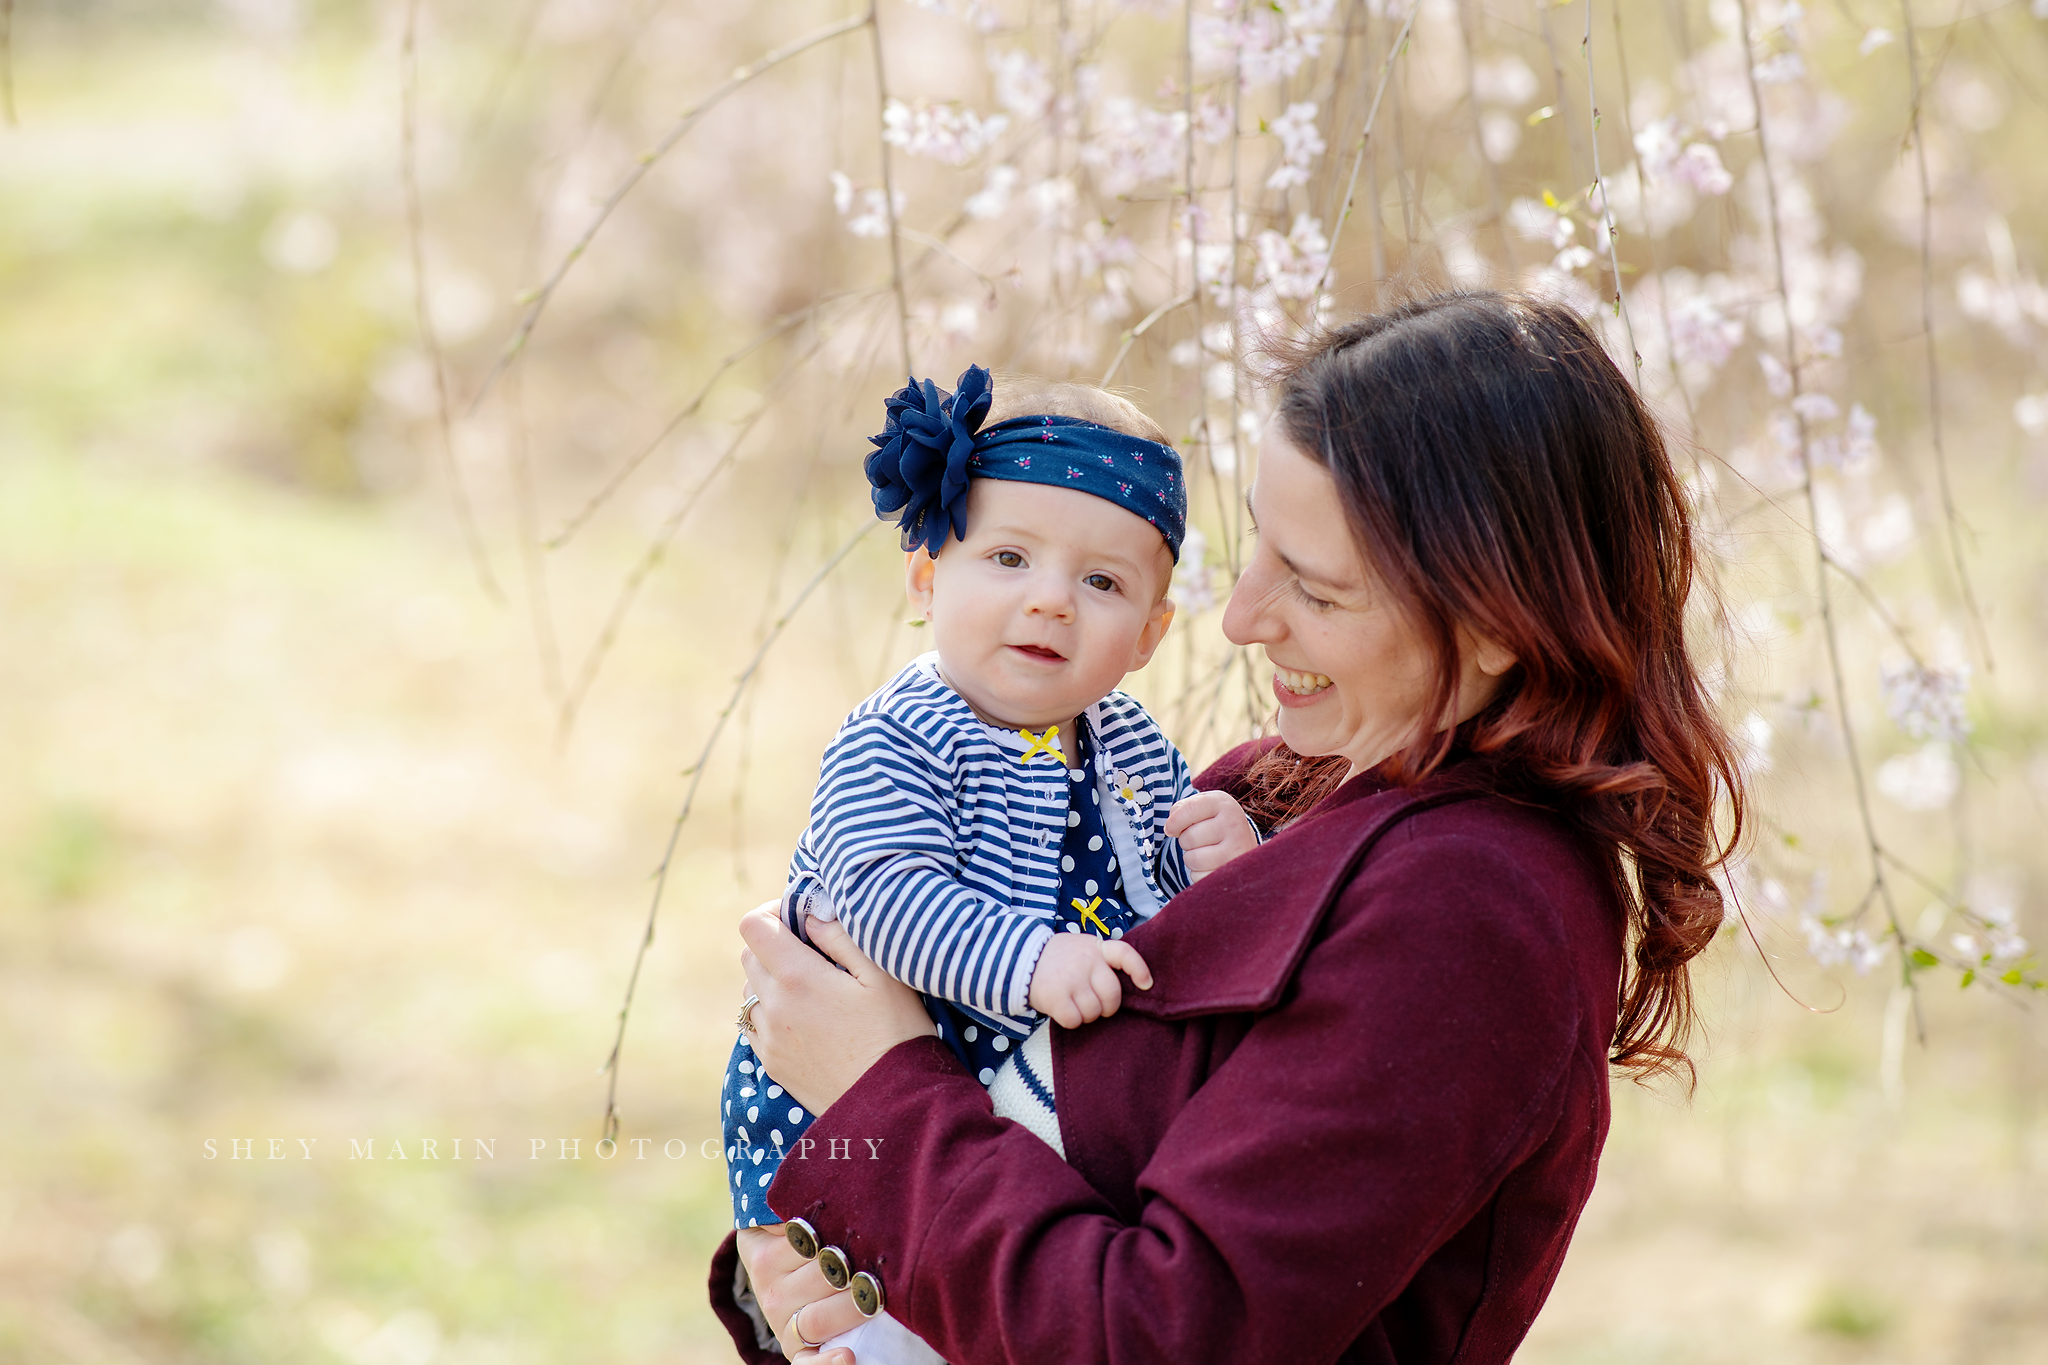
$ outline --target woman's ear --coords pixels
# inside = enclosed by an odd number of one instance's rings
[[[1480,671],[1488,677],[1499,678],[1518,664],[1518,657],[1505,646],[1489,637],[1475,633],[1468,633],[1467,640],[1471,650],[1471,658]]]
[[[936,561],[925,548],[920,547],[906,553],[906,591],[914,611],[921,619],[929,620],[931,616]]]

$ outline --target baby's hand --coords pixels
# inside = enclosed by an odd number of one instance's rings
[[[1152,974],[1140,955],[1126,943],[1085,934],[1055,932],[1036,964],[1027,996],[1032,1009],[1049,1016],[1062,1027],[1071,1029],[1115,1013],[1121,1005],[1122,986],[1116,969],[1124,971],[1141,990],[1152,986]]]
[[[1191,880],[1199,880],[1232,859],[1256,847],[1259,841],[1238,801],[1222,791],[1205,791],[1176,802],[1164,827],[1165,834],[1180,840]]]

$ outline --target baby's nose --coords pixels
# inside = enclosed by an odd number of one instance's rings
[[[1026,612],[1065,618],[1072,614],[1074,599],[1071,589],[1060,579],[1047,576],[1035,579],[1025,601]]]

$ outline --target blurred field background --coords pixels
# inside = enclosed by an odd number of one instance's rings
[[[1522,1362],[2016,1362],[2041,1360],[2048,1334],[2048,1039],[2038,995],[1960,979],[1955,933],[2043,935],[2048,609],[2048,293],[2048,22],[2029,4],[1914,5],[1934,214],[1923,224],[1900,9],[1856,2],[1753,14],[1758,62],[1804,53],[1779,111],[1805,256],[1809,375],[1875,416],[1882,451],[1823,473],[1849,711],[1835,706],[1814,609],[1811,519],[1772,435],[1771,330],[1762,169],[1738,107],[1737,4],[1600,5],[1593,30],[1599,123],[1585,101],[1584,4],[1450,3],[1330,5],[1317,53],[1233,97],[1232,69],[1183,62],[1190,17],[1179,5],[881,4],[886,77],[912,118],[887,171],[904,198],[892,264],[870,31],[857,29],[777,66],[712,109],[637,185],[553,293],[516,362],[490,378],[524,313],[636,158],[739,67],[853,12],[820,1],[717,8],[648,1],[18,0],[12,7],[12,123],[0,136],[0,764],[0,1360],[30,1362],[648,1362],[728,1359],[701,1283],[725,1214],[712,1099],[738,991],[736,914],[777,890],[821,746],[842,713],[918,648],[883,532],[814,579],[869,521],[857,462],[903,354],[946,384],[968,360],[1122,382],[1188,446],[1208,561],[1182,580],[1181,641],[1132,685],[1200,761],[1258,725],[1260,674],[1221,646],[1208,596],[1226,593],[1259,394],[1243,372],[1249,322],[1298,323],[1325,264],[1336,315],[1372,307],[1380,274],[1532,282],[1582,299],[1629,363],[1604,254],[1552,258],[1601,230],[1583,194],[1597,144],[1615,204],[1643,382],[1702,461],[1693,479],[1729,606],[1724,701],[1751,744],[1762,826],[1738,879],[1752,910],[1703,963],[1701,1081],[1693,1100],[1620,1086],[1603,1179]],[[1878,676],[1907,643],[1938,668],[1972,664],[1966,744],[1905,733],[1886,713]],[[619,1073],[622,1151],[599,1160],[605,1058],[661,850],[694,790]],[[1864,896],[1869,858],[1845,756],[1846,719],[1886,847],[1904,932],[1942,961],[1912,977]],[[1628,167],[1664,117],[1718,150],[1732,184],[1676,201]],[[1959,540],[1980,611],[1963,600],[1932,456],[1921,311],[1923,226]],[[1334,264],[1328,241],[1381,70],[1395,72]],[[1709,298],[1688,359],[1652,318],[1686,287]],[[1326,150],[1270,130],[1312,100]],[[1009,129],[915,117],[1003,103]],[[1043,93],[1020,66],[990,72],[986,52],[1036,52]],[[1201,242],[1178,255],[1192,170]],[[1196,108],[1196,163],[1171,117]]]

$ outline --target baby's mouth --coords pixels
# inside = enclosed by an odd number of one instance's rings
[[[1287,669],[1275,665],[1276,680],[1291,693],[1300,696],[1311,695],[1332,686],[1332,680],[1324,675]]]
[[[1031,657],[1050,662],[1065,662],[1065,656],[1047,647],[1036,645],[1013,645],[1012,648]]]

